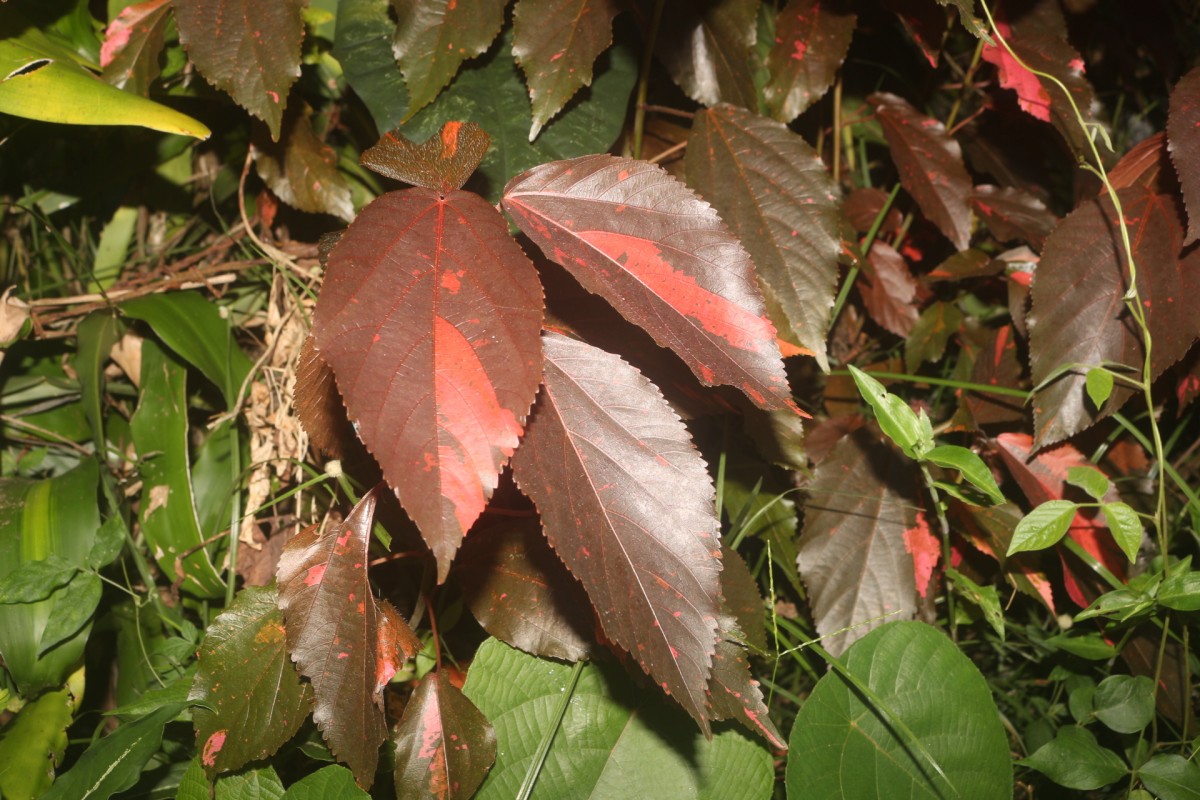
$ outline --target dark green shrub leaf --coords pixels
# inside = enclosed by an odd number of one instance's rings
[[[1099,720],[1111,729],[1123,733],[1135,733],[1143,729],[1153,720],[1155,712],[1154,684],[1151,678],[1144,676],[1113,675],[1104,679],[1098,686],[1093,698],[1094,713]]]
[[[396,29],[389,15],[389,0],[339,0],[334,41],[333,53],[342,66],[347,81],[367,107],[374,121],[378,132],[387,132],[400,124],[408,107],[409,99],[403,76],[393,56],[391,41]]]
[[[688,184],[715,207],[752,256],[768,310],[780,331],[791,330],[799,344],[813,351],[822,369],[829,369],[825,342],[833,304],[841,245],[835,186],[818,154],[799,136],[781,124],[731,105],[723,104],[696,114],[689,138],[685,166]]]
[[[229,0],[172,0],[181,42],[202,75],[213,85],[231,95],[236,102],[252,114],[267,123],[273,139],[278,139],[283,112],[288,102],[289,90],[300,74],[300,60],[303,32],[301,0],[246,4]]]
[[[528,139],[534,141],[544,125],[557,114],[580,88],[592,85],[593,63],[612,43],[612,21],[621,8],[615,0],[518,0],[514,10],[513,55],[525,74],[533,117]]]
[[[1005,623],[1003,611],[996,587],[991,585],[981,586],[955,569],[949,568],[946,573],[955,589],[965,598],[979,607],[988,623],[1002,640],[1005,638]]]
[[[797,716],[791,736],[786,777],[788,796],[791,800],[826,798],[876,797],[884,786],[888,797],[931,798],[960,797],[975,800],[1000,800],[1012,797],[1012,772],[1006,737],[987,683],[972,662],[939,630],[920,622],[892,622],[868,634],[848,650],[842,660],[846,671],[866,686],[880,706],[869,704],[840,671],[830,671],[818,683]]]
[[[694,730],[676,708],[663,702],[659,694],[635,687],[619,667],[609,661],[584,665],[537,780],[538,791],[551,798],[584,796],[598,800],[626,800],[633,797],[652,797],[656,800],[758,800],[770,794],[773,778],[771,753],[736,729],[718,727],[710,741]],[[527,655],[491,639],[479,647],[463,692],[495,726],[498,759],[476,797],[480,800],[509,800],[516,796],[542,739],[558,724],[556,712],[572,679],[572,666]]]
[[[52,553],[46,559],[25,562],[9,573],[0,580],[0,604],[13,603],[28,603],[45,599],[55,590],[64,585],[80,570],[78,566]]]
[[[43,796],[53,781],[55,771],[62,762],[68,744],[67,729],[71,725],[75,703],[70,690],[65,687],[59,690],[47,692],[22,707],[0,730],[0,794],[9,800],[34,800]]]
[[[990,469],[978,455],[966,448],[954,445],[943,445],[932,448],[922,458],[942,467],[958,470],[966,480],[985,494],[996,504],[1003,503],[1005,499],[998,486]]]
[[[1128,505],[1122,502],[1102,504],[1101,510],[1104,514],[1111,532],[1115,541],[1131,562],[1136,561],[1137,555],[1143,539],[1143,528],[1138,513]]]
[[[79,572],[54,595],[56,604],[55,611],[48,620],[38,644],[38,653],[41,657],[49,650],[76,634],[90,621],[100,602],[102,594],[102,582],[96,574],[91,572]]]
[[[822,97],[833,83],[835,76],[847,53],[857,22],[847,3],[830,3],[817,0],[790,0],[775,20],[775,41],[766,60],[770,78],[763,90],[767,107],[774,118],[788,124]]]
[[[1007,555],[1025,551],[1041,550],[1053,546],[1067,533],[1076,514],[1077,506],[1074,502],[1065,500],[1051,500],[1037,506],[1018,523],[1008,550]]]
[[[1158,754],[1149,759],[1138,771],[1138,776],[1149,789],[1161,800],[1197,800],[1200,796],[1200,766],[1176,754]]]
[[[214,782],[213,800],[280,800],[284,794],[282,782],[273,768],[268,765],[218,777]]]
[[[1157,593],[1158,602],[1162,605],[1179,611],[1195,611],[1200,610],[1200,571],[1188,570],[1176,570],[1166,579],[1162,582]]]
[[[1082,634],[1072,632],[1056,635],[1045,640],[1045,644],[1054,649],[1063,651],[1089,660],[1102,661],[1116,657],[1118,653],[1116,646],[1112,643],[1105,640],[1101,635],[1092,633]]]
[[[328,765],[291,785],[284,794],[282,800],[369,800],[370,796],[355,784],[352,773],[344,767],[337,765]]]
[[[504,20],[505,0],[391,0],[398,21],[392,51],[404,75],[409,97],[406,119],[431,102],[454,77],[464,60],[478,56],[486,52],[499,33]]]
[[[192,710],[200,761],[209,776],[240,769],[249,762],[268,757],[293,736],[312,708],[311,684],[302,683],[286,651],[286,637],[275,587],[246,588],[237,595],[233,604],[211,624],[198,652],[199,667],[188,698],[201,706]]]
[[[1027,758],[1016,763],[1038,770],[1056,783],[1071,789],[1088,790],[1101,788],[1121,779],[1128,771],[1126,765],[1116,753],[1099,745],[1092,733],[1085,728],[1074,726],[1068,726],[1059,730],[1055,738],[1040,748]]]
[[[449,800],[465,800],[472,796],[496,759],[496,735],[487,719],[451,682],[446,672],[439,671],[425,677],[413,693],[395,730],[396,762],[394,771],[397,800],[426,800],[430,798]]]

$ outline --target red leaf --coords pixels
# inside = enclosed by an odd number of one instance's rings
[[[565,564],[582,583],[598,613],[605,637],[629,651],[647,673],[708,731],[705,691],[709,679],[720,611],[721,555],[711,479],[685,428],[651,383],[617,357],[578,341],[548,332],[545,336],[545,383],[524,441],[512,462],[517,483],[538,505],[547,538]]]
[[[776,18],[774,44],[766,58],[770,77],[763,90],[767,108],[775,119],[789,123],[822,97],[832,84],[848,50],[857,22],[847,3],[834,0],[790,0]]]
[[[912,618],[917,608],[913,558],[906,547],[905,532],[915,526],[916,485],[913,464],[866,429],[858,429],[838,442],[815,469],[805,508],[804,526],[799,545],[798,563],[802,579],[808,587],[818,634],[825,636],[850,628],[846,633],[824,641],[824,646],[837,656],[872,629],[889,621]]]
[[[850,191],[843,203],[842,210],[846,219],[858,233],[865,234],[870,230],[887,200],[888,194],[882,190],[875,188],[857,188]],[[904,216],[893,206],[885,216],[877,232],[879,236],[894,234],[901,226]]]
[[[1009,187],[1001,188],[989,185],[981,185],[974,188],[970,196],[971,205],[998,240],[1004,242],[1019,240],[1026,242],[1039,252],[1043,249],[1045,238],[1055,226],[1057,219],[1041,200],[1020,189]]]
[[[313,336],[310,332],[304,341],[297,362],[294,401],[295,411],[305,430],[313,447],[324,454],[340,459],[345,454],[344,442],[347,435],[353,436],[353,430],[347,423],[345,409],[335,383],[333,372],[316,351]]]
[[[1022,433],[1004,433],[995,438],[1002,457],[1009,471],[1017,481],[1030,504],[1034,506],[1050,500],[1063,499],[1067,488],[1066,479],[1069,468],[1076,466],[1094,466],[1068,443],[1033,455],[1034,443],[1031,437]],[[1127,561],[1105,526],[1098,521],[1094,508],[1086,513],[1077,513],[1068,534],[1118,578],[1124,579]],[[1068,594],[1074,602],[1082,607],[1090,602],[1080,590],[1072,568],[1076,562],[1064,560],[1064,577]],[[1115,489],[1111,488],[1104,501],[1114,502],[1120,499]],[[1088,568],[1079,566],[1081,578]]]
[[[1169,146],[1165,132],[1160,132],[1146,138],[1131,148],[1109,172],[1109,181],[1116,190],[1138,185],[1153,193],[1166,194],[1179,194],[1180,186],[1168,152]]]
[[[1011,324],[993,330],[977,355],[972,370],[971,381],[979,384],[1008,387],[1018,387],[1024,369],[1018,359],[1015,333]],[[968,392],[963,395],[963,400],[978,426],[1020,421],[1026,418],[1026,409],[1021,399],[982,392]]]
[[[159,75],[159,60],[164,44],[164,33],[170,18],[171,4],[166,0],[147,0],[126,7],[108,24],[100,53],[100,64],[103,69],[102,78],[114,86],[142,95],[147,95],[151,84]]]
[[[1188,212],[1188,226],[1185,244],[1189,244],[1200,237],[1200,66],[1189,71],[1176,85],[1170,95],[1167,128],[1170,154],[1178,175],[1182,191],[1183,200]]]
[[[1020,108],[1036,118],[1046,122],[1050,122],[1050,97],[1036,76],[1029,71],[1002,46],[985,44],[982,53],[983,60],[996,66],[1000,85],[1016,92]],[[1012,35],[1009,26],[1003,22],[998,24],[1000,32],[1007,40]]]
[[[355,218],[349,186],[338,169],[338,157],[336,151],[317,137],[310,122],[311,110],[306,105],[285,114],[282,133],[277,143],[273,143],[264,136],[256,136],[254,144],[255,167],[259,175],[277,197],[293,207],[305,212],[333,214],[348,222]]]
[[[948,25],[947,15],[944,9],[936,6],[926,0],[885,0],[884,6],[897,15],[903,26],[931,67],[936,68],[941,48],[946,36]]]
[[[438,558],[439,582],[444,579],[463,536],[481,512],[515,446],[541,376],[539,335],[543,304],[535,269],[509,234],[502,217],[478,195],[455,191],[442,196],[428,189],[411,189],[384,195],[362,211],[331,252],[312,330],[321,358],[329,365],[362,441],[380,463],[384,476]]]
[[[555,116],[580,88],[591,85],[594,61],[612,44],[612,21],[620,9],[616,0],[518,0],[514,12],[513,55],[525,74],[534,118],[528,140],[533,141],[546,123]]]
[[[757,107],[757,94],[750,65],[750,51],[756,40],[756,20],[760,0],[717,0],[698,4],[690,0],[665,0],[663,16],[655,44],[655,52],[674,80],[689,97],[704,105],[712,106],[724,101],[748,108]]]
[[[750,667],[743,645],[723,637],[716,645],[712,663],[712,673],[708,690],[710,701],[709,713],[712,720],[733,719],[750,731],[764,738],[775,752],[786,752],[787,744],[770,718],[757,681],[751,678]],[[727,618],[726,622],[736,635],[736,625]],[[722,631],[730,629],[723,625]]]
[[[447,672],[440,671],[423,679],[408,702],[395,734],[396,762],[394,773],[397,800],[467,800],[480,785],[496,758],[496,739],[494,730],[486,718],[453,684]]]
[[[901,337],[907,337],[920,316],[915,301],[918,284],[911,274],[903,257],[888,244],[878,240],[873,243],[868,256],[868,262],[874,274],[865,278],[858,286],[870,317],[883,328]]]
[[[277,2],[252,3],[241,0],[172,0],[181,42],[202,75],[213,85],[231,95],[236,102],[252,114],[267,123],[273,139],[278,139],[283,112],[286,106],[290,87],[300,75],[300,52],[303,35],[302,0],[281,0]]]
[[[1065,218],[1049,237],[1032,286],[1033,307],[1029,317],[1033,384],[1041,384],[1062,364],[1098,365],[1105,361],[1128,365],[1140,376],[1143,357],[1142,338],[1123,301],[1129,279],[1113,205],[1106,198],[1085,203]],[[1182,357],[1200,332],[1200,316],[1194,313],[1192,300],[1200,294],[1200,250],[1192,249],[1179,258],[1184,228],[1176,195],[1153,194],[1137,183],[1119,191],[1137,268],[1139,292],[1153,339],[1152,373],[1154,377]],[[1136,391],[1118,382],[1106,404],[1098,411],[1084,394],[1085,369],[1075,369],[1034,394],[1037,447],[1069,437],[1118,410]]]
[[[968,203],[972,188],[970,178],[963,163],[961,149],[940,121],[919,113],[905,100],[893,94],[877,93],[867,98],[875,109],[886,138],[902,184],[918,205],[923,213],[960,250],[968,249],[971,229],[970,209]]]
[[[432,136],[420,144],[415,144],[397,131],[386,133],[378,143],[362,153],[359,163],[379,173],[397,180],[445,194],[462,187],[486,155],[491,138],[478,124],[452,121],[445,123],[438,135]]]
[[[904,541],[905,549],[912,556],[915,585],[918,593],[922,598],[926,598],[934,570],[941,558],[941,542],[931,532],[923,511],[916,513],[914,526],[904,531]]]
[[[314,718],[334,754],[349,766],[359,784],[368,789],[374,779],[380,745],[387,736],[381,692],[403,662],[415,656],[422,644],[389,602],[375,600],[367,575],[368,548],[375,501],[374,492],[369,492],[341,524],[321,534],[316,525],[300,533],[285,546],[277,571],[280,608],[283,612],[289,650],[301,673],[311,680],[316,700]]]
[[[567,268],[586,289],[607,299],[624,316],[647,331],[659,345],[674,350],[705,385],[728,384],[739,388],[764,408],[793,408],[772,323],[765,317],[750,258],[710,206],[660,168],[642,161],[599,155],[541,165],[516,177],[505,188],[503,205],[522,230],[552,259]]]
[[[1023,515],[1018,507],[1010,503],[987,507],[972,506],[951,498],[949,512],[952,529],[961,532],[979,551],[1002,564],[1007,580],[1019,591],[1042,602],[1052,614],[1057,614],[1052,587],[1035,553],[1019,553],[1011,557],[1005,557],[1015,529]]]
[[[836,287],[841,241],[835,186],[818,154],[799,136],[781,124],[736,107],[723,104],[695,115],[685,162],[688,183],[707,199],[727,222],[752,256],[769,307],[774,306],[780,330],[792,330],[800,344],[812,350],[823,370],[828,368],[825,343]]]
[[[532,655],[575,661],[587,659],[591,653],[595,627],[591,608],[586,594],[548,545],[536,520],[531,519],[498,524],[475,531],[465,542],[452,573],[457,579],[470,611],[488,633]]]
[[[507,0],[390,0],[398,23],[393,43],[393,54],[404,76],[409,96],[409,105],[403,121],[407,121],[419,110],[432,101],[457,73],[464,60],[478,56],[486,52],[501,30]]]

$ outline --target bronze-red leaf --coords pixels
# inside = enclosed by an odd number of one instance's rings
[[[444,124],[439,134],[419,144],[413,143],[397,130],[385,134],[379,142],[362,153],[359,160],[363,165],[385,176],[444,194],[462,187],[484,158],[490,144],[490,137],[478,124],[451,121]]]
[[[440,671],[423,679],[408,702],[395,734],[396,760],[394,774],[397,800],[467,800],[479,786],[496,758],[496,738],[492,726],[480,711],[455,687],[446,672]]]

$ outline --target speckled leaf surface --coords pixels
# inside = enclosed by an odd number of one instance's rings
[[[143,95],[148,94],[150,86],[160,73],[159,60],[164,44],[164,34],[170,17],[171,5],[168,0],[148,0],[126,7],[111,21],[106,30],[100,58],[103,79],[114,86]]]
[[[1170,95],[1167,128],[1170,155],[1178,175],[1188,219],[1187,233],[1184,243],[1190,243],[1200,237],[1200,67],[1191,70],[1179,80]]]
[[[476,169],[488,150],[491,138],[477,124],[470,122],[447,121],[439,132],[419,144],[412,142],[397,130],[385,134],[378,143],[363,152],[359,162],[379,173],[398,180],[444,194],[459,189]]]
[[[690,0],[666,0],[659,35],[655,41],[655,52],[674,80],[689,97],[708,107],[724,101],[748,108],[757,108],[757,97],[750,65],[750,51],[756,40],[756,18],[759,0],[717,0],[698,4]]]
[[[766,60],[770,77],[763,90],[767,106],[772,116],[781,122],[789,123],[822,97],[833,83],[837,72],[846,56],[858,19],[851,11],[849,3],[825,0],[790,0],[776,18],[775,41]]]
[[[254,151],[256,170],[262,179],[280,200],[299,210],[312,213],[329,213],[347,222],[353,220],[354,212],[349,186],[338,169],[338,157],[334,149],[319,139],[313,131],[310,108],[290,110],[285,116],[278,142],[272,142],[266,136],[256,137]]]

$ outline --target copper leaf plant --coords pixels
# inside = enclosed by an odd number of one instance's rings
[[[7,0],[0,10],[0,798],[694,798],[1189,798],[1197,796],[1194,614],[1200,610],[1200,416],[1200,17],[1188,2],[1021,0],[299,0]]]

